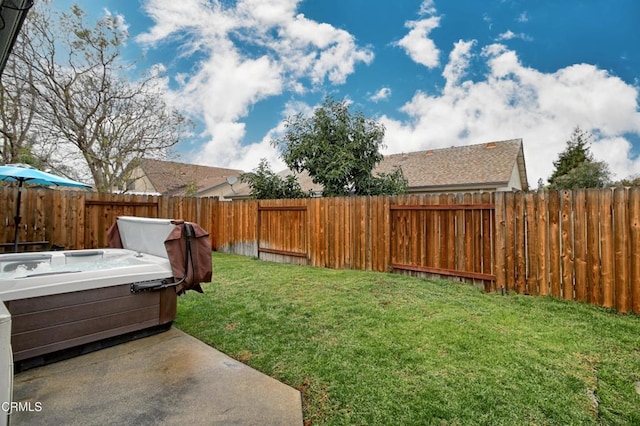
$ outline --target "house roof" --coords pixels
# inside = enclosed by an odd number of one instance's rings
[[[389,155],[384,158],[374,170],[374,174],[392,172],[395,168],[400,167],[408,181],[409,188],[438,187],[469,187],[483,185],[505,186],[509,183],[515,164],[519,167],[522,190],[528,190],[522,143],[521,139],[500,141],[471,145]]]
[[[205,166],[150,159],[143,159],[139,162],[141,168],[157,192],[167,195],[185,195],[190,186],[196,184],[196,192],[201,192],[227,182],[227,177],[237,177],[244,172],[240,170]]]
[[[432,191],[437,190],[447,191],[464,189],[469,190],[505,187],[509,184],[515,166],[519,167],[520,185],[523,190],[528,190],[528,186],[522,139],[506,140],[479,144],[388,155],[373,170],[374,175],[393,172],[395,168],[400,167],[408,181],[409,192],[424,190]],[[311,190],[315,193],[322,193],[322,186],[314,183],[306,171],[296,175],[289,168],[278,173],[281,178],[293,173],[304,191]],[[234,191],[229,198],[245,198],[250,195],[250,187],[243,183],[234,186]]]

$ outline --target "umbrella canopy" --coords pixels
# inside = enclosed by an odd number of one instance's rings
[[[63,186],[90,188],[92,187],[83,183],[49,173],[41,171],[25,164],[7,164],[9,165],[0,166],[0,180],[23,183],[26,182],[32,184]]]
[[[41,171],[25,164],[9,164],[4,166],[0,166],[0,180],[12,182],[18,182],[19,187],[16,210],[15,223],[14,246],[14,251],[18,252],[18,231],[21,220],[20,211],[22,188],[25,182],[32,184],[75,187],[86,188],[92,187],[83,183],[49,173]]]

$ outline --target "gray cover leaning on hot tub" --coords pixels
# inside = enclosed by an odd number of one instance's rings
[[[193,228],[194,235],[190,240],[190,248],[186,249],[187,239],[185,231],[186,226],[184,220],[172,221],[175,227],[166,238],[164,243],[171,266],[174,279],[181,283],[176,286],[176,291],[179,295],[190,289],[203,293],[200,283],[210,282],[212,277],[211,246],[208,233],[197,224],[189,223]],[[118,249],[123,247],[116,221],[108,230],[109,247]],[[188,251],[189,255],[187,273],[185,278],[185,258]]]

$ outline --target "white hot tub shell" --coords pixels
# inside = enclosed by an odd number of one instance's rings
[[[158,288],[160,284],[173,282],[172,268],[164,249],[164,240],[175,227],[169,219],[127,218],[117,220],[124,249],[78,250],[7,254],[0,255],[0,298],[10,313],[12,326],[11,341],[14,364],[21,365],[20,361],[29,360],[23,365],[30,366],[48,362],[47,357],[58,357],[62,351],[89,345],[112,338],[144,330],[157,331],[170,326],[176,314],[176,291],[173,287]],[[150,283],[151,291],[133,291],[134,285]]]

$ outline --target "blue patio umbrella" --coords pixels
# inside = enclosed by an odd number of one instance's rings
[[[24,183],[52,186],[64,186],[84,188],[91,188],[91,186],[83,183],[49,173],[38,170],[29,165],[23,164],[8,164],[0,167],[0,180],[11,182],[18,182],[18,194],[15,221],[14,250],[16,253],[18,250],[18,236],[19,226],[21,222],[20,209],[22,189]]]

